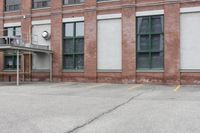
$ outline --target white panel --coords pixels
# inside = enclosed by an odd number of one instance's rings
[[[188,13],[186,14],[181,14],[181,69],[200,69],[200,60],[198,59],[200,56],[200,23],[199,25],[200,19],[200,13]]]
[[[51,20],[41,20],[37,21],[32,21],[32,25],[37,25],[46,24],[50,24],[51,22]]]
[[[143,16],[156,15],[160,15],[164,14],[164,10],[151,10],[153,11],[148,11],[136,12],[136,16]]]
[[[40,45],[49,46],[51,45],[51,41],[50,40],[46,40],[42,37],[42,33],[45,31],[49,32],[50,34],[51,32],[51,25],[49,24],[43,25],[43,24],[41,25],[33,25],[32,28],[32,44]],[[32,68],[35,70],[45,70],[49,69],[49,55],[45,54],[33,54],[33,64]]]
[[[15,23],[6,23],[5,22],[4,27],[10,27],[21,26],[21,22],[17,22]]]
[[[47,25],[33,25],[32,28],[32,43],[34,44],[41,45],[50,46],[50,40],[46,40],[42,37],[42,33],[45,31],[49,32],[50,34],[51,32],[51,28],[50,24],[45,24]]]
[[[98,45],[97,49],[98,55],[98,70],[111,70],[109,71],[121,70],[122,68],[122,50],[121,31],[121,19],[112,19],[108,20],[104,20],[98,21]]]
[[[49,62],[49,55],[48,54],[40,53],[34,54],[33,52],[33,64],[32,62],[33,67],[32,65],[33,70],[49,70],[50,69]]]
[[[107,14],[105,15],[98,15],[97,18],[98,20],[107,19],[120,18],[123,16],[120,14]]]
[[[200,7],[190,7],[186,8],[181,8],[180,11],[181,13],[185,13],[196,12],[200,12]]]
[[[72,18],[63,18],[63,20],[61,21],[66,22],[73,22],[80,21],[84,21],[84,17],[74,17]]]

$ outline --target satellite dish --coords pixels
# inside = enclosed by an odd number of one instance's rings
[[[50,38],[50,33],[48,31],[44,31],[42,34],[42,36],[45,40],[49,40]]]

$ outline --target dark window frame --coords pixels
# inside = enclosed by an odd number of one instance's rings
[[[63,70],[72,71],[77,71],[81,70],[80,71],[84,70],[84,39],[85,41],[84,35],[82,36],[76,36],[76,24],[79,23],[83,23],[84,25],[84,21],[77,21],[75,22],[71,22],[63,23],[63,46],[62,44],[63,50],[62,49],[63,57],[62,55],[63,59],[63,62],[62,60],[63,65],[61,66],[63,66]],[[73,53],[65,53],[64,49],[66,44],[65,45],[65,40],[72,40],[73,42]],[[65,25],[67,24],[73,24],[73,37],[66,37],[65,34]],[[66,68],[65,64],[64,63],[64,58],[66,58],[66,56],[73,56],[73,68]],[[78,39],[83,39],[83,52],[81,52],[77,53],[75,48],[76,46],[76,40]],[[83,65],[82,68],[77,68],[76,63],[76,56],[82,56],[83,61]]]
[[[9,54],[4,54],[4,70],[12,70],[10,71],[15,70],[17,69],[17,58],[16,54],[11,54],[13,55]],[[12,60],[13,66],[11,67],[7,66],[6,62],[6,58],[8,58],[8,57],[12,58]],[[21,56],[19,56],[19,68],[21,68]]]
[[[70,3],[66,3],[65,0],[63,0],[63,5],[72,5],[81,4],[85,3],[85,0],[82,2],[78,2],[82,0],[72,0],[75,2]]]
[[[11,12],[11,11],[19,11],[21,7],[21,0],[19,0],[19,3],[18,4],[13,4],[13,5],[7,5],[7,0],[4,0],[4,11],[6,11],[6,12]],[[11,7],[13,7],[11,8]],[[12,8],[13,8],[13,9]]]
[[[4,54],[4,70],[16,70],[17,69],[17,65],[16,61],[17,59],[17,55],[15,54]],[[16,33],[16,29],[19,28],[21,28],[21,26],[16,26],[12,27],[5,27],[4,30],[4,36],[8,36],[5,34],[9,34],[6,32],[7,29],[12,28],[13,30],[13,37],[17,35]],[[6,58],[7,58],[10,57],[12,58],[13,67],[8,67],[6,64]],[[19,58],[20,63],[19,68],[21,68],[21,55]],[[21,35],[20,36],[21,38]]]
[[[51,0],[41,1],[36,1],[32,0],[32,8],[35,9],[42,8],[46,8],[51,7]],[[41,4],[41,6],[37,6],[39,5],[35,6],[35,4]],[[46,5],[45,6],[45,4],[46,4]],[[49,4],[49,5],[48,6],[48,4]]]
[[[112,2],[114,0],[95,0],[98,2]]]
[[[16,32],[17,33],[17,30],[15,29],[20,28],[21,29],[21,26],[7,27],[4,28],[4,36],[8,36],[8,33],[7,33],[9,28],[13,28],[13,36],[17,36]],[[22,36],[22,32],[20,36],[20,38]],[[7,35],[6,35],[7,34]]]
[[[164,70],[164,15],[154,15],[150,16],[141,16],[136,18],[137,22],[136,20],[136,43],[137,41],[136,46],[136,62],[137,62],[136,64],[137,70]],[[140,18],[148,18],[149,20],[149,32],[143,33],[139,33],[138,23],[138,19]],[[144,35],[149,36],[149,40],[148,44],[149,48],[148,50],[139,50],[137,46],[141,44],[138,44],[138,37],[142,36],[146,36]],[[158,35],[162,36],[162,49],[158,50],[152,50],[152,36],[154,35]],[[160,32],[152,32],[152,18],[154,18],[155,17],[160,17],[161,20],[162,18],[162,31]],[[138,58],[140,54],[149,54],[148,57],[149,55],[148,64],[149,62],[149,67],[147,68],[142,68],[137,64],[139,64],[138,62]],[[163,54],[162,61],[161,63],[162,67],[152,67],[152,55],[155,54]]]

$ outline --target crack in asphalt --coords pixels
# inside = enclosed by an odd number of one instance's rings
[[[116,110],[123,106],[124,106],[129,103],[136,98],[148,92],[144,91],[140,93],[134,96],[133,96],[126,101],[108,110],[104,112],[90,120],[85,123],[82,124],[74,128],[69,131],[63,132],[66,133],[72,133],[88,125],[104,116],[111,113]],[[153,88],[152,91],[154,90]]]

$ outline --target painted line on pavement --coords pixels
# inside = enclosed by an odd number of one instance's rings
[[[96,84],[98,85],[94,85],[90,86],[84,88],[89,89],[93,89],[98,87],[102,87],[110,84]]]
[[[129,87],[128,90],[131,91],[137,89],[139,89],[137,88],[144,86],[141,84],[139,85],[134,85]]]
[[[173,90],[176,92],[178,92],[180,90],[181,86],[182,85],[177,85],[177,87]]]
[[[51,85],[50,87],[54,87],[52,88],[57,87],[61,87],[71,85],[77,84],[74,82],[65,82],[63,83],[56,83]]]

